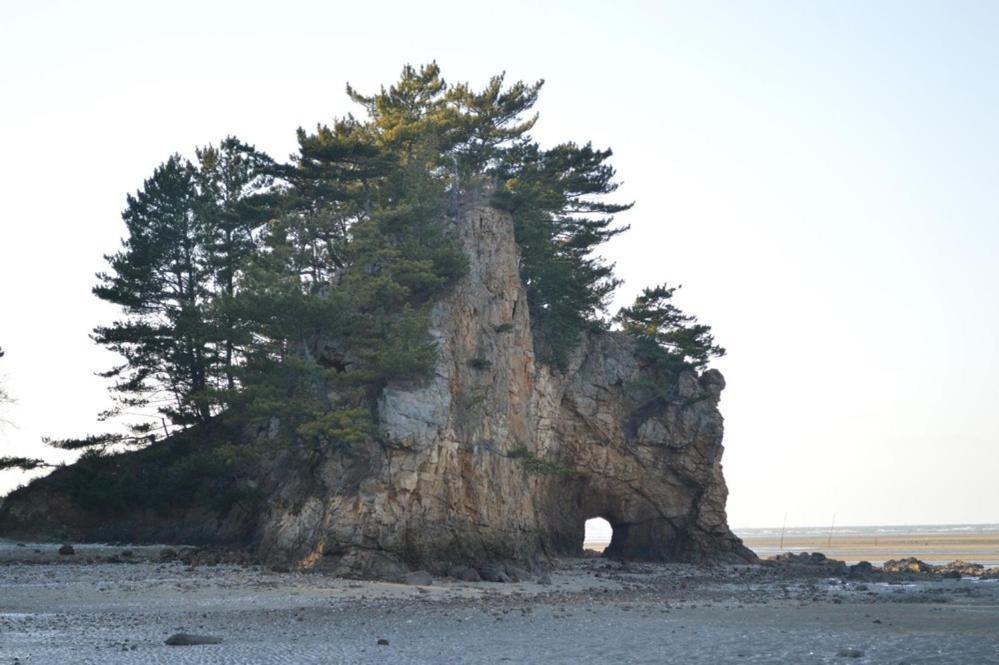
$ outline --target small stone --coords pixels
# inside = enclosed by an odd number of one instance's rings
[[[377,645],[382,646],[389,646],[390,643],[388,639],[380,638],[377,641]]]
[[[73,546],[69,544],[64,544],[58,549],[58,554],[64,556],[73,555],[75,554],[75,550]]]
[[[161,550],[159,554],[159,559],[162,561],[172,561],[178,558],[178,552],[174,548],[166,547]]]
[[[544,573],[537,578],[537,583],[541,585],[550,585],[553,583],[551,578],[548,573]]]
[[[209,645],[222,643],[222,638],[216,636],[181,633],[177,633],[166,639],[165,645],[175,646]]]
[[[858,649],[849,648],[840,649],[837,653],[837,656],[841,657],[854,658],[859,658],[865,655],[863,651]]]

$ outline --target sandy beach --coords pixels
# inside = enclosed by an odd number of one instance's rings
[[[626,564],[595,558],[561,560],[550,575],[551,583],[471,583],[439,579],[422,586],[354,581],[307,573],[278,573],[259,566],[189,566],[178,561],[158,562],[158,547],[129,548],[79,545],[74,555],[59,557],[55,545],[0,546],[0,664],[99,663],[103,665],[151,663],[770,663],[999,663],[999,643],[995,639],[995,622],[999,612],[999,580],[902,579],[886,582],[827,577],[820,570],[774,566],[699,566],[675,564]],[[221,644],[198,646],[166,646],[163,641],[177,632],[216,636]],[[121,564],[97,561],[110,556]]]

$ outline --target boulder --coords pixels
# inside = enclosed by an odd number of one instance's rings
[[[937,567],[937,571],[941,573],[944,577],[954,577],[959,578],[963,576],[977,577],[981,577],[985,575],[987,570],[985,566],[975,563],[971,563],[960,560],[956,560],[942,566]]]
[[[886,561],[882,567],[884,572],[889,573],[926,573],[933,572],[935,567],[913,557],[909,557],[904,559]]]
[[[481,581],[481,577],[477,570],[469,566],[461,565],[453,565],[448,568],[447,575],[455,579],[468,582],[476,582]]]
[[[509,583],[511,580],[506,571],[503,565],[496,563],[486,563],[479,569],[479,573],[482,579],[488,582],[503,583]]]
[[[873,565],[867,561],[861,561],[856,564],[849,566],[849,575],[852,577],[860,577],[862,578],[868,576],[873,573],[874,569]]]

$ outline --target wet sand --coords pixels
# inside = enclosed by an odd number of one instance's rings
[[[73,557],[58,557],[52,545],[0,550],[0,664],[99,663],[103,665],[161,663],[437,663],[910,663],[999,663],[995,624],[999,611],[999,581],[929,579],[884,583],[828,578],[802,567],[622,564],[597,558],[562,560],[551,573],[551,585],[532,582],[500,584],[437,580],[426,586],[351,581],[317,574],[277,573],[257,566],[188,566],[180,562],[158,563],[156,548],[130,548],[132,564],[92,562],[122,548],[79,547]],[[181,631],[221,637],[222,644],[185,647],[165,646],[167,636]]]

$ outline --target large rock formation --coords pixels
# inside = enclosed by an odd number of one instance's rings
[[[358,575],[394,575],[407,566],[443,570],[449,565],[508,560],[529,564],[545,556],[581,552],[585,519],[604,516],[613,527],[610,556],[650,560],[751,560],[755,558],[728,529],[725,512],[726,490],[721,468],[723,422],[717,407],[724,380],[717,371],[682,373],[666,386],[637,358],[632,340],[621,333],[598,332],[587,335],[564,372],[536,363],[526,293],[518,272],[518,253],[509,216],[493,207],[475,206],[459,217],[454,229],[468,255],[470,271],[433,310],[431,331],[441,350],[433,376],[421,382],[388,386],[379,399],[380,439],[348,451],[279,450],[257,479],[265,497],[255,515],[226,515],[211,523],[219,530],[214,540],[224,542],[241,533],[265,558]],[[0,511],[0,534],[54,521],[52,511],[31,508],[58,502],[49,490],[29,488],[11,496]],[[127,535],[141,539],[170,534],[206,533],[203,512],[171,516],[171,528],[140,528]],[[63,506],[61,518],[95,525],[95,518]],[[67,533],[93,537],[102,533],[98,525]]]

